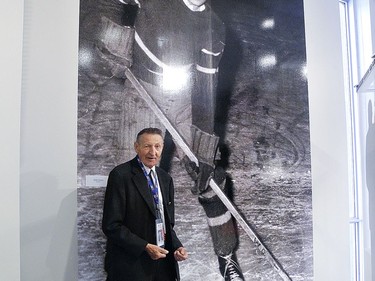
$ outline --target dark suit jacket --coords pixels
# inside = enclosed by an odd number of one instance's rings
[[[116,167],[110,172],[108,180],[104,203],[103,213],[102,228],[104,233],[107,237],[107,245],[105,261],[105,267],[110,281],[144,281],[149,279],[157,262],[151,259],[145,250],[146,243],[156,244],[156,236],[155,223],[156,215],[152,195],[146,179],[140,167],[136,158],[130,161],[122,164]],[[170,266],[171,272],[175,272],[176,278],[179,281],[179,276],[178,265],[173,256],[173,252],[182,245],[173,229],[174,223],[174,188],[172,178],[163,170],[156,166],[156,170],[163,198],[166,226],[166,249],[170,252],[167,256]]]

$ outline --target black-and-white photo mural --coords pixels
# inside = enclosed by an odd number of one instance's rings
[[[134,142],[139,131],[149,127],[159,128],[163,131],[164,147],[159,166],[173,177],[175,192],[175,231],[189,254],[188,259],[179,263],[181,281],[254,280],[313,280],[313,244],[309,121],[303,0],[96,0],[80,0],[78,123],[78,212],[79,281],[106,281],[104,266],[107,239],[102,230],[103,205],[108,175],[114,167],[135,158]]]

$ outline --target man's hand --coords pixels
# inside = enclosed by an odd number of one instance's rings
[[[148,253],[151,258],[151,259],[156,260],[163,258],[165,258],[168,253],[169,253],[167,250],[156,245],[151,244],[147,244],[145,249],[147,253]]]
[[[193,194],[201,194],[208,189],[210,179],[213,178],[217,184],[221,184],[225,181],[226,175],[225,170],[221,167],[215,167],[210,165],[203,162],[199,162],[199,167],[197,167],[195,163],[189,160],[188,156],[184,156],[182,161],[185,166],[186,170],[191,177],[195,184],[191,190]]]
[[[214,169],[213,167],[207,164],[203,163],[199,163],[199,167],[197,167],[195,163],[189,160],[188,156],[184,156],[182,160],[188,173],[191,177],[195,184],[192,188],[192,193],[196,195],[197,194],[199,194],[203,192],[207,189],[209,179],[212,177]]]
[[[188,255],[188,254],[185,248],[183,247],[179,247],[174,253],[174,257],[176,261],[182,261],[187,259]]]

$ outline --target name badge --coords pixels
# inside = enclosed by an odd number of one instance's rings
[[[163,223],[161,219],[157,219],[155,220],[156,226],[156,241],[158,246],[160,247],[164,247],[165,245],[165,234],[163,228]]]

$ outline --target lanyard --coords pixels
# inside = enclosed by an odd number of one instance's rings
[[[156,240],[158,246],[163,247],[164,247],[165,243],[165,236],[166,230],[164,216],[163,211],[163,207],[160,203],[159,198],[159,193],[157,179],[155,173],[154,175],[155,183],[152,179],[151,173],[154,171],[150,168],[150,173],[148,174],[144,166],[140,160],[138,156],[137,155],[137,159],[140,166],[147,180],[149,186],[151,190],[154,201],[154,204],[156,208],[156,215],[157,219],[155,220],[156,234],[157,239]]]
[[[137,158],[138,162],[147,180],[148,184],[149,188],[150,187],[156,208],[159,210],[159,193],[157,185],[152,179],[150,175],[152,172],[152,170],[150,170],[150,174],[147,174],[146,170],[144,166],[140,160],[138,156]],[[155,180],[156,182],[156,178],[155,176]]]

